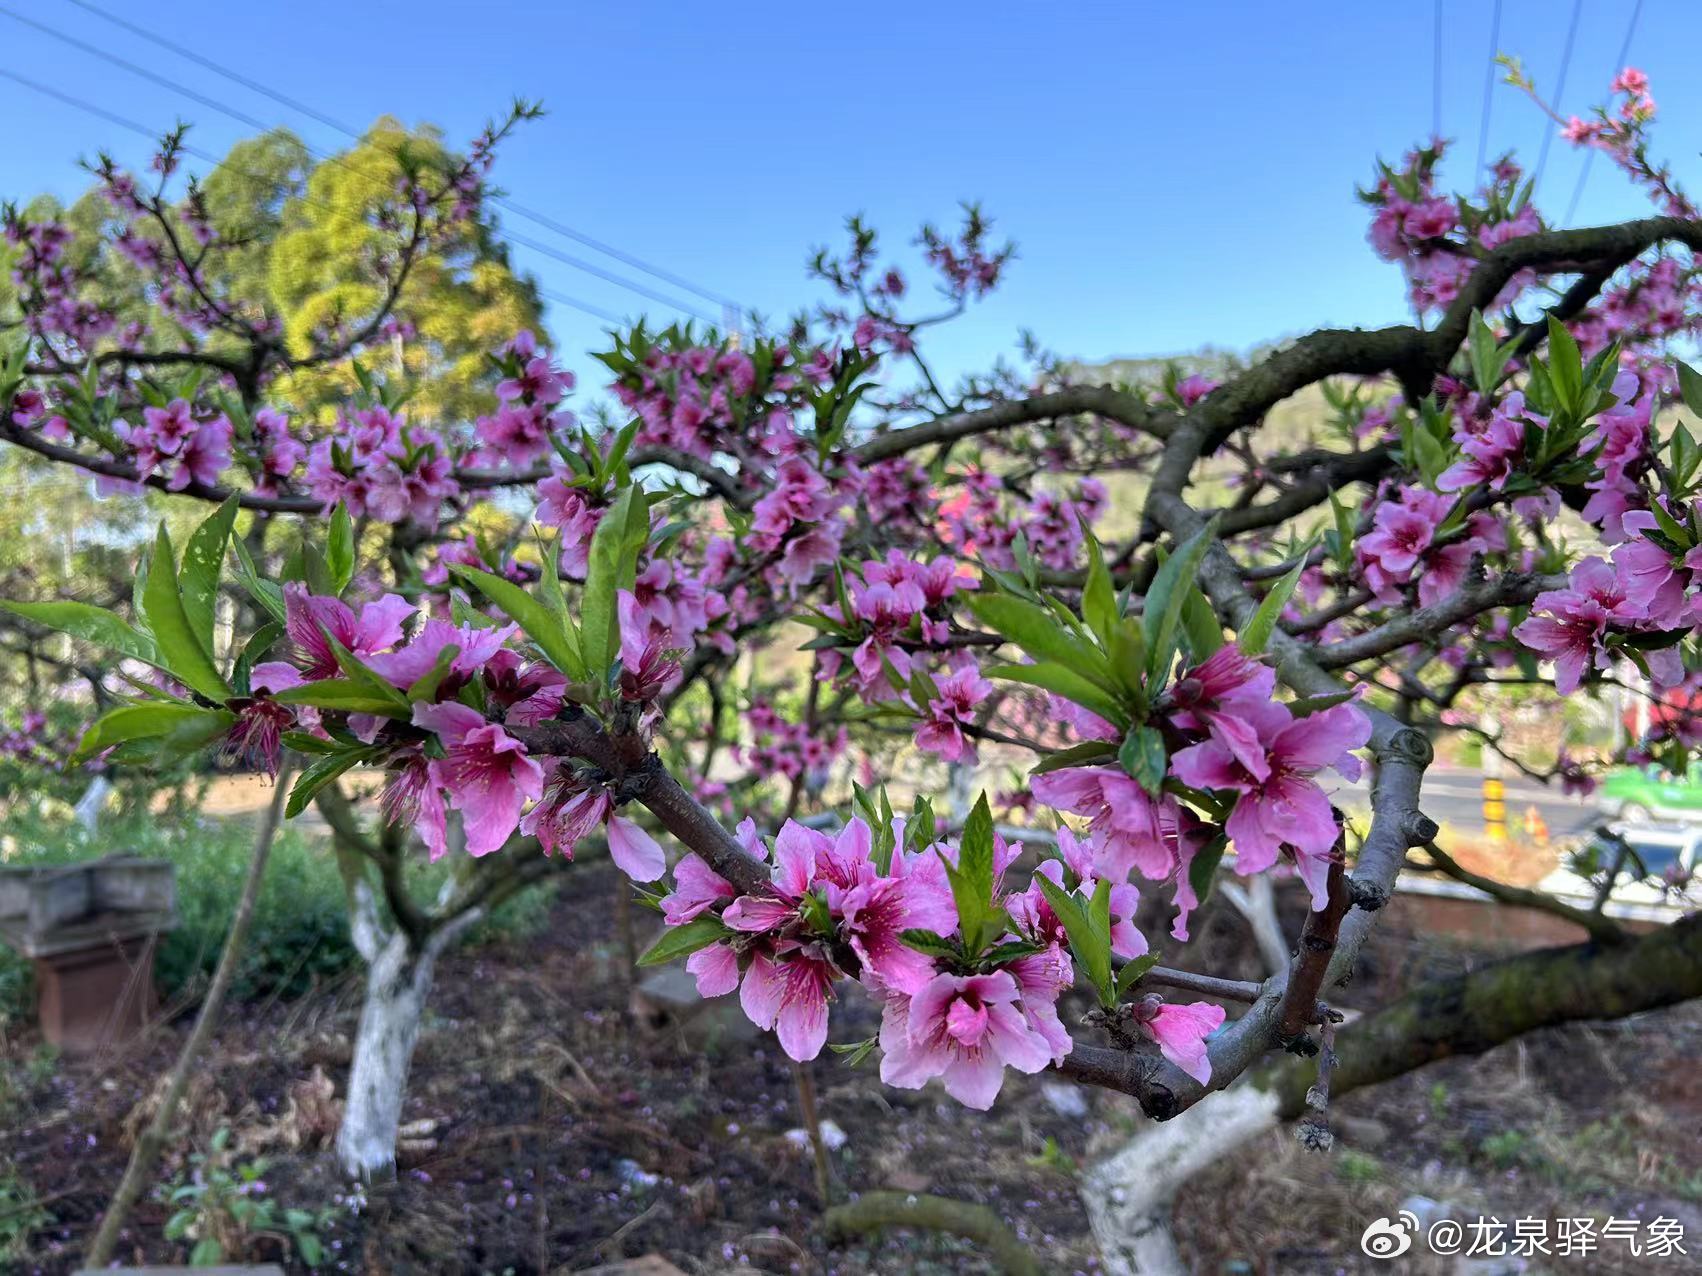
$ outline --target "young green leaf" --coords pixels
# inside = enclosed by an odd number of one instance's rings
[[[586,676],[597,682],[607,676],[618,649],[618,591],[632,588],[636,573],[636,558],[648,532],[648,508],[644,492],[635,485],[623,489],[593,534],[581,611],[581,652]]]
[[[324,756],[302,771],[292,788],[286,803],[285,818],[293,818],[302,812],[318,791],[356,765],[381,752],[380,746],[363,746]]]
[[[638,958],[639,966],[652,966],[661,965],[685,957],[726,937],[730,932],[717,916],[705,913],[682,925],[667,927],[652,946]]]
[[[1196,853],[1189,867],[1189,882],[1198,904],[1203,904],[1209,896],[1217,871],[1228,845],[1228,839],[1220,833],[1206,846]]]
[[[1100,544],[1090,533],[1086,533],[1089,552],[1089,565],[1082,597],[1082,617],[1104,645],[1108,647],[1119,622],[1115,588],[1105,562]]]
[[[1121,1002],[1141,979],[1158,964],[1160,958],[1158,953],[1147,953],[1124,964],[1117,974],[1116,983],[1117,1000]]]
[[[1048,609],[1009,595],[982,593],[969,596],[968,607],[980,622],[1020,648],[1036,661],[1051,661],[1065,666],[1097,684],[1107,692],[1115,692],[1116,688],[1106,655],[1078,634],[1070,632]]]
[[[355,567],[355,550],[353,526],[346,507],[340,502],[333,513],[330,524],[325,558],[333,595],[340,596],[353,578]]]
[[[235,719],[227,712],[168,702],[154,703],[127,705],[111,710],[92,723],[82,737],[72,758],[74,762],[83,760],[113,745],[135,740],[156,738],[167,735],[188,723],[216,717],[225,728]]]
[[[1149,795],[1156,798],[1160,795],[1165,777],[1168,759],[1161,733],[1155,728],[1143,724],[1133,727],[1125,737],[1118,754],[1119,761],[1126,773],[1136,780]]]
[[[1547,318],[1549,357],[1548,362],[1550,378],[1558,405],[1562,410],[1575,414],[1581,410],[1584,381],[1582,359],[1578,345],[1564,324],[1550,313]]]
[[[182,606],[192,631],[210,654],[213,649],[214,608],[226,550],[238,508],[237,498],[233,495],[195,529],[185,547],[180,582],[182,590]]]
[[[286,606],[281,588],[278,583],[261,576],[244,541],[236,537],[232,542],[238,562],[236,575],[253,598],[279,623],[286,621]]]
[[[1043,774],[1055,770],[1106,763],[1116,758],[1111,742],[1094,740],[1080,743],[1050,754],[1029,770],[1031,776]]]
[[[1125,727],[1130,717],[1119,703],[1075,670],[1058,663],[1043,661],[1035,664],[994,666],[986,671],[986,677],[1023,683],[1049,690],[1083,707],[1116,726]]]
[[[77,602],[16,602],[0,600],[0,608],[33,622],[107,648],[121,655],[163,668],[156,644],[150,637],[134,629],[119,616],[100,608]]]
[[[1202,662],[1224,645],[1223,626],[1209,600],[1195,583],[1191,582],[1183,612],[1183,628],[1193,664]]]
[[[1271,588],[1238,639],[1242,651],[1249,656],[1259,656],[1267,649],[1271,637],[1307,566],[1310,543],[1293,567]]]
[[[209,699],[221,702],[229,695],[229,688],[213,664],[209,649],[192,629],[185,611],[169,534],[162,522],[159,529],[143,603],[146,618],[166,667],[180,682]]]
[[[450,570],[459,578],[474,585],[525,632],[553,665],[571,680],[582,682],[590,673],[569,631],[569,622],[514,583],[492,573],[456,563]]]
[[[1166,559],[1157,572],[1146,596],[1143,623],[1147,648],[1147,667],[1150,689],[1155,691],[1168,675],[1176,650],[1178,628],[1189,593],[1189,587],[1195,580],[1200,566],[1215,537],[1216,522],[1215,518]]]
[[[1108,940],[1102,944],[1087,910],[1073,893],[1068,892],[1044,875],[1037,873],[1033,879],[1064,927],[1070,947],[1082,969],[1098,991],[1102,1002],[1111,991],[1109,971],[1111,958]]]

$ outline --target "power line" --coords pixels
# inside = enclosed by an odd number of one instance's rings
[[[299,100],[252,79],[184,46],[85,0],[67,0],[72,4],[235,83],[358,141],[365,136],[361,131]],[[506,196],[493,196],[490,201],[521,217],[635,269],[720,306],[736,311],[744,309],[737,302],[582,232],[546,214],[530,208]]]
[[[1555,111],[1560,110],[1580,17],[1583,0],[1574,0],[1572,11],[1563,47],[1560,69],[1556,79],[1553,100]],[[1551,127],[1545,127],[1537,165],[1533,178],[1532,190],[1534,195],[1541,181],[1556,130]]]
[[[14,82],[27,89],[52,98],[152,141],[157,141],[161,135],[160,130],[24,76],[5,67],[0,67],[0,77]],[[226,158],[220,158],[189,144],[184,144],[182,148],[186,154],[218,167],[222,167],[256,182],[270,182],[272,177],[235,166]],[[564,293],[550,292],[540,289],[540,293],[601,320],[619,323],[623,321],[609,312]],[[335,211],[334,206],[305,192],[293,192],[292,197],[315,207]]]
[[[610,312],[556,290],[539,287],[538,292],[540,296],[550,301],[561,303],[582,311],[606,322],[620,326],[625,324],[625,319]]]
[[[616,284],[643,297],[668,305],[687,314],[713,324],[714,319],[697,308],[686,303],[674,300],[641,284],[627,280],[595,264],[509,229],[503,237],[510,241],[597,277]]]
[[[269,132],[272,126],[241,110],[182,86],[169,78],[19,13],[0,3],[0,13],[49,36],[167,89],[179,93],[204,106],[261,132]],[[526,241],[511,233],[508,237],[518,242],[529,243],[534,249],[627,290],[686,314],[712,322],[703,312],[617,274],[593,266],[576,257],[537,246],[536,241]],[[382,182],[375,174],[361,170],[340,156],[323,154],[304,144],[304,150],[317,161],[337,165],[366,179]]]
[[[1496,0],[1493,6],[1490,44],[1485,74],[1476,171],[1481,175],[1485,167],[1494,93],[1496,57],[1499,52],[1499,36],[1502,12],[1502,0]]]
[[[1590,147],[1586,151],[1583,165],[1566,213],[1565,220],[1567,224],[1571,223],[1576,212],[1589,177],[1596,148]],[[1634,35],[1643,5],[1643,0],[1636,0],[1614,67],[1615,75],[1625,67]]]

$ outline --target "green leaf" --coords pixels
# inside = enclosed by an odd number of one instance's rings
[[[1484,321],[1480,311],[1473,310],[1469,330],[1469,350],[1475,386],[1482,395],[1489,396],[1499,383],[1503,371],[1513,349],[1512,342],[1504,347],[1499,345],[1493,332]]]
[[[449,644],[440,651],[432,668],[408,687],[405,693],[409,701],[435,701],[440,684],[449,672],[453,661],[461,652],[458,644]]]
[[[316,1268],[323,1264],[325,1257],[323,1246],[318,1237],[306,1230],[297,1230],[292,1233],[298,1253],[305,1264],[310,1268]]]
[[[1049,754],[1031,769],[1029,774],[1033,776],[1068,768],[1093,765],[1114,760],[1116,756],[1111,742],[1094,740],[1083,742]]]
[[[344,712],[365,713],[406,719],[410,713],[405,701],[399,706],[396,699],[376,694],[371,688],[346,678],[308,682],[277,693],[271,698],[282,704],[301,704]]]
[[[960,959],[963,955],[958,945],[948,939],[928,930],[913,928],[904,930],[900,934],[901,941],[911,948],[931,957],[948,960]]]
[[[457,564],[451,566],[451,571],[460,578],[473,584],[525,632],[553,665],[572,681],[583,681],[590,673],[562,618],[514,583],[487,571]]]
[[[278,583],[261,576],[244,541],[239,537],[232,541],[238,562],[237,577],[255,600],[281,625],[286,619],[286,607],[281,587]]]
[[[1193,663],[1199,664],[1224,645],[1223,626],[1209,600],[1196,584],[1191,582],[1183,612],[1183,627]]]
[[[994,880],[994,837],[991,812],[983,792],[966,820],[959,844],[958,862],[955,866],[948,862],[944,864],[957,909],[964,948],[970,955],[977,954],[984,944],[986,923],[993,912],[992,899]]]
[[[1129,716],[1120,704],[1079,673],[1061,664],[1044,661],[1029,665],[999,665],[986,670],[986,676],[1032,685],[1051,691],[1082,706],[1119,728],[1128,726]]]
[[[1583,382],[1583,366],[1579,347],[1566,327],[1552,313],[1547,316],[1550,378],[1559,407],[1571,413],[1576,413],[1582,408]]]
[[[359,763],[382,752],[380,746],[361,746],[325,756],[305,769],[296,780],[286,804],[286,818],[293,818],[302,812],[317,792]]]
[[[1228,845],[1228,838],[1220,833],[1206,846],[1196,853],[1189,867],[1189,882],[1198,904],[1203,904],[1209,896],[1217,871]]]
[[[1117,974],[1116,987],[1117,1000],[1121,1002],[1138,982],[1142,978],[1159,963],[1160,958],[1158,953],[1147,953],[1124,964]]]
[[[159,529],[143,602],[146,617],[166,667],[179,681],[209,699],[221,702],[231,693],[213,663],[209,650],[191,628],[185,611],[172,545],[163,521]]]
[[[325,558],[333,596],[340,596],[353,578],[355,567],[355,550],[353,526],[346,507],[340,502],[334,511],[331,519]]]
[[[1139,725],[1131,729],[1125,737],[1118,754],[1119,761],[1126,773],[1136,780],[1150,796],[1157,798],[1162,791],[1168,759],[1161,733],[1155,727]]]
[[[1679,386],[1684,404],[1694,414],[1702,418],[1702,375],[1685,362],[1677,361]]]
[[[1110,990],[1109,972],[1111,957],[1108,940],[1101,944],[1093,921],[1079,899],[1042,874],[1036,873],[1032,879],[1041,889],[1048,903],[1064,927],[1070,947],[1081,967],[1100,994],[1102,1003]],[[1101,882],[1108,892],[1109,881]]]
[[[1660,500],[1650,501],[1650,511],[1655,519],[1660,530],[1678,547],[1680,552],[1687,551],[1695,545],[1695,538],[1688,527],[1678,522],[1664,507]]]
[[[1239,637],[1240,649],[1249,656],[1259,656],[1268,648],[1270,639],[1306,568],[1311,546],[1309,542],[1299,560],[1270,590]]]
[[[1144,703],[1146,650],[1144,632],[1138,619],[1133,617],[1124,617],[1111,635],[1108,647],[1111,670],[1120,690],[1135,699],[1136,703]]]
[[[581,651],[586,677],[601,684],[607,677],[618,649],[618,591],[633,588],[637,555],[648,534],[648,507],[643,491],[634,485],[623,489],[593,534],[581,611]]]
[[[209,1237],[199,1240],[192,1249],[189,1259],[190,1266],[213,1266],[219,1264],[225,1256],[221,1246],[216,1239]]]
[[[1071,632],[1047,609],[1021,599],[1002,594],[979,593],[969,597],[967,605],[980,622],[1020,648],[1037,661],[1052,661],[1076,671],[1108,692],[1115,692],[1116,688],[1106,656],[1085,639]]]
[[[1098,540],[1088,532],[1086,536],[1089,549],[1089,565],[1082,597],[1082,615],[1087,624],[1108,648],[1119,621],[1115,589]]]
[[[1334,519],[1336,538],[1335,553],[1340,570],[1344,573],[1350,572],[1354,565],[1354,523],[1349,513],[1337,497],[1336,492],[1332,489],[1328,494]]]
[[[120,617],[103,609],[79,602],[22,602],[0,601],[0,608],[26,619],[163,669],[157,646],[150,637],[134,629]]]
[[[1200,565],[1215,537],[1216,517],[1181,545],[1159,568],[1146,595],[1143,623],[1147,647],[1147,668],[1149,676],[1149,691],[1155,691],[1168,675],[1175,654],[1178,628],[1191,585],[1195,581]]]
[[[182,605],[191,629],[207,652],[212,654],[215,603],[227,546],[238,509],[237,497],[232,496],[196,528],[185,547],[180,582],[182,590]]]
[[[127,705],[109,711],[88,727],[73,755],[72,761],[81,761],[110,746],[134,740],[155,738],[171,734],[185,725],[207,719],[216,719],[222,727],[228,727],[235,719],[227,712],[167,702],[152,702],[145,704]]]
[[[731,933],[718,917],[705,913],[682,925],[667,927],[652,946],[638,958],[639,966],[662,965],[687,956],[718,941]]]

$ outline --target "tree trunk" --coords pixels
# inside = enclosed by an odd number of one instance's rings
[[[1343,1028],[1336,1041],[1337,1063],[1330,1080],[1333,1096],[1386,1081],[1443,1058],[1481,1053],[1532,1030],[1580,1020],[1616,1019],[1702,996],[1702,913],[1621,944],[1604,947],[1593,942],[1523,953],[1449,978],[1421,984],[1401,998]],[[1171,1201],[1188,1179],[1305,1108],[1307,1090],[1317,1075],[1316,1061],[1281,1056],[1235,1087],[1210,1095],[1171,1120],[1154,1125],[1088,1171],[1080,1188],[1108,1276],[1165,1276],[1186,1271],[1169,1228]]]
[[[1081,1191],[1107,1276],[1188,1276],[1170,1228],[1171,1204],[1175,1194],[1190,1178],[1276,1125],[1279,1117],[1279,1097],[1272,1091],[1245,1084],[1210,1095],[1168,1122],[1155,1123],[1118,1152],[1094,1165],[1084,1178]]]
[[[407,1078],[438,956],[457,935],[480,917],[481,909],[469,909],[435,926],[422,941],[400,928],[385,934],[379,924],[370,890],[364,881],[357,884],[351,923],[357,949],[369,964],[365,995],[355,1042],[345,1108],[336,1143],[336,1157],[345,1172],[364,1181],[387,1178],[394,1174],[397,1138]]]

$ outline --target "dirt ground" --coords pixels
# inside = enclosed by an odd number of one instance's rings
[[[973,1273],[994,1271],[966,1241],[904,1233],[833,1245],[824,1237],[812,1160],[802,1138],[795,1071],[770,1039],[745,1032],[733,1006],[662,1028],[630,1022],[614,927],[612,868],[580,865],[545,934],[527,942],[454,953],[442,962],[404,1113],[411,1135],[396,1182],[361,1190],[340,1179],[325,1151],[345,1075],[359,989],[349,981],[294,1003],[239,1009],[194,1088],[183,1142],[160,1178],[171,1182],[224,1125],[240,1160],[264,1155],[263,1194],[283,1208],[330,1209],[324,1269],[357,1272],[571,1272],[656,1253],[685,1273]],[[1469,1271],[1693,1271],[1702,1258],[1702,1006],[1539,1033],[1474,1060],[1453,1060],[1338,1102],[1340,1137],[1332,1154],[1306,1153],[1284,1129],[1194,1183],[1177,1203],[1176,1234],[1194,1272],[1309,1273],[1431,1269],[1364,1259],[1358,1237],[1368,1222],[1424,1197],[1458,1217],[1675,1216],[1685,1225],[1689,1259],[1634,1259],[1622,1251]],[[1046,1271],[1094,1273],[1099,1265],[1076,1187],[1077,1170],[1144,1124],[1132,1100],[1011,1073],[994,1112],[970,1113],[938,1092],[883,1089],[869,1060],[856,1069],[827,1054],[813,1068],[822,1118],[845,1136],[831,1157],[835,1199],[883,1187],[985,1203],[1031,1246]],[[188,1027],[178,1021],[118,1058],[54,1061],[28,1035],[5,1043],[0,1086],[0,1238],[19,1273],[68,1273],[123,1167],[135,1113]],[[1381,929],[1346,1002],[1371,1006],[1417,979],[1481,959],[1459,944],[1417,941],[1395,924]],[[1230,910],[1208,904],[1190,960],[1219,974],[1257,974],[1245,928]],[[183,1262],[189,1243],[163,1236],[172,1207],[156,1198],[138,1208],[119,1256],[126,1261]],[[857,1041],[876,1030],[875,1008],[853,1001],[835,1015],[834,1041]],[[279,1236],[251,1236],[244,1257],[307,1270]]]

